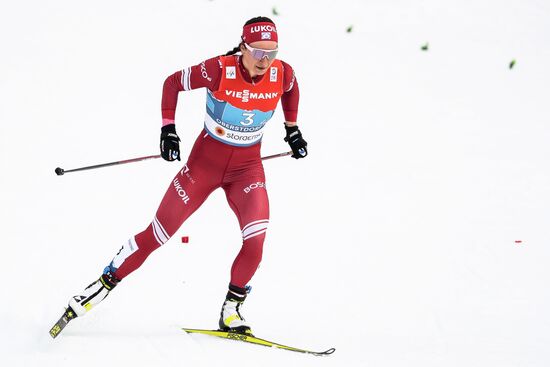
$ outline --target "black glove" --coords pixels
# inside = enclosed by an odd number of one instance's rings
[[[297,126],[290,126],[285,125],[286,135],[284,139],[290,146],[293,152],[292,157],[296,159],[302,158],[306,157],[308,153],[307,150],[307,142],[302,138],[302,134]]]
[[[176,132],[174,124],[169,124],[162,127],[161,129],[160,146],[160,150],[162,158],[167,161],[181,160],[180,157],[179,142],[181,141]]]

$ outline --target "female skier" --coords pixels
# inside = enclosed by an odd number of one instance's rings
[[[296,124],[299,98],[299,89],[293,70],[288,64],[276,58],[278,50],[278,35],[274,22],[265,16],[248,20],[243,27],[240,44],[224,56],[215,57],[175,73],[165,80],[162,97],[162,124],[160,140],[161,156],[168,161],[180,160],[179,141],[175,126],[175,111],[179,92],[206,87],[206,112],[203,130],[197,138],[187,161],[170,184],[152,221],[145,230],[129,239],[104,270],[100,278],[69,301],[69,309],[77,316],[82,316],[106,297],[119,282],[139,267],[152,252],[168,241],[190,215],[199,208],[212,191],[221,187],[225,192],[229,205],[237,216],[242,233],[243,245],[232,266],[229,288],[222,307],[219,322],[220,330],[252,334],[250,326],[241,315],[240,308],[247,295],[246,287],[261,262],[263,244],[269,220],[269,211],[264,172],[260,156],[260,149],[263,130],[280,100],[284,111],[286,135],[284,140],[288,142],[296,159],[307,156],[307,144]]]

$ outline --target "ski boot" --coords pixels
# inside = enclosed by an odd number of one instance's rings
[[[107,270],[110,268],[106,268],[104,273],[99,279],[88,286],[78,295],[72,297],[67,308],[61,317],[49,331],[51,337],[56,338],[67,325],[72,320],[85,314],[94,306],[103,300],[116,285],[119,281]]]
[[[73,310],[76,315],[75,317],[80,317],[84,315],[96,305],[106,298],[111,290],[116,286],[119,281],[109,272],[102,274],[100,278],[92,283],[77,295],[73,296],[69,302],[69,308]]]
[[[229,289],[222,307],[219,323],[219,327],[221,331],[226,331],[253,336],[250,326],[241,315],[240,310],[247,294],[247,289],[229,285]]]

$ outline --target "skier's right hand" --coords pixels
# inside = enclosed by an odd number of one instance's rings
[[[162,127],[161,129],[160,146],[160,150],[162,158],[167,161],[181,160],[180,157],[179,142],[181,141],[176,132],[175,128],[175,124],[169,124]]]

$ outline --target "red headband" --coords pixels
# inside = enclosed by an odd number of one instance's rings
[[[278,42],[278,37],[276,28],[275,24],[268,22],[260,22],[247,25],[243,27],[242,39],[245,43],[249,44],[258,41],[273,41]]]

